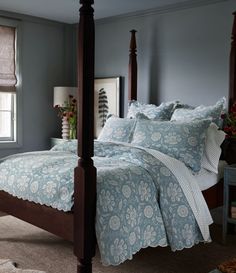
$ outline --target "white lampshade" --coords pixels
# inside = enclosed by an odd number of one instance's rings
[[[71,95],[75,97],[77,100],[77,87],[54,87],[54,95],[53,106],[55,107],[57,105],[61,106],[65,106],[65,102],[69,101],[68,100],[69,95]]]

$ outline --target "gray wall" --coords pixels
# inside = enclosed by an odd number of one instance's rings
[[[72,52],[73,44],[73,27],[68,25],[17,15],[16,17],[22,19],[21,47],[22,61],[21,65],[22,71],[22,91],[23,111],[22,115],[23,123],[23,146],[18,149],[0,149],[0,158],[7,155],[26,151],[41,150],[49,148],[51,137],[60,136],[60,121],[53,106],[53,86],[63,85],[64,86],[71,85],[73,81],[73,69],[72,60],[73,56]]]
[[[125,79],[125,113],[127,110],[127,83],[128,51],[130,35],[128,30],[135,29],[138,31],[137,35],[138,57],[138,99],[142,102],[148,102],[157,103],[175,99],[179,99],[184,102],[194,105],[203,104],[213,104],[218,99],[223,96],[228,96],[228,72],[231,29],[233,20],[232,12],[236,9],[234,0],[208,5],[160,14],[152,14],[141,16],[101,21],[96,24],[96,77],[115,76],[122,75]]]
[[[231,14],[235,8],[235,0],[230,0],[221,3],[158,14],[101,21],[96,24],[96,77],[124,76],[125,102],[125,113],[127,109],[127,82],[128,50],[130,37],[129,30],[134,29],[138,30],[137,38],[138,50],[138,99],[143,102],[157,103],[168,100],[179,99],[186,103],[197,105],[202,103],[212,104],[220,97],[228,95],[228,63],[230,44],[230,36],[233,18]],[[50,137],[60,136],[60,122],[55,111],[52,106],[53,96],[53,86],[60,85],[74,85],[76,77],[76,41],[75,26],[50,22],[25,16],[15,15],[22,20],[22,66],[23,88],[23,146],[19,149],[0,149],[0,157],[11,154],[26,151],[48,149],[50,142]]]

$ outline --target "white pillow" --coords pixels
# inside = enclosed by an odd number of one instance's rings
[[[222,130],[218,130],[218,128],[216,124],[215,123],[211,123],[211,124],[207,130],[207,134],[206,139],[205,148],[202,160],[202,168],[204,168],[208,170],[217,174],[218,172],[218,168],[219,160],[221,153],[221,148],[220,146],[224,140],[226,135]]]

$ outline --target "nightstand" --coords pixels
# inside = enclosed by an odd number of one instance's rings
[[[228,164],[235,164],[236,162],[236,139],[226,138],[222,144],[221,147],[222,151],[221,158],[222,160],[226,160]]]
[[[226,241],[226,236],[228,232],[229,231],[233,231],[235,227],[236,223],[236,219],[232,218],[230,209],[231,207],[231,203],[236,197],[235,193],[236,191],[236,164],[232,164],[234,165],[229,165],[224,168],[224,196],[223,217],[223,243],[227,242]]]
[[[51,138],[50,141],[51,141],[50,145],[51,143],[51,148],[55,146],[57,144],[64,143],[62,142],[69,141],[67,139],[57,138]]]

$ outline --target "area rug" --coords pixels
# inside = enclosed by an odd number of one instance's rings
[[[146,248],[137,253],[132,260],[115,267],[110,267],[102,266],[98,250],[93,261],[93,272],[96,273],[205,273],[209,272],[223,262],[236,257],[236,235],[229,234],[227,240],[227,245],[222,245],[222,230],[221,226],[211,225],[211,233],[213,242],[209,244],[200,244],[192,248],[177,252],[173,252],[168,248]],[[76,258],[73,254],[73,244],[49,233],[11,216],[4,216],[0,218],[0,258],[9,258],[19,264],[19,268],[37,269],[49,273],[76,273]]]
[[[31,270],[25,270],[17,268],[16,269],[16,264],[12,261],[8,259],[0,259],[0,273],[46,273],[45,271]]]
[[[230,260],[222,263],[218,266],[218,269],[223,273],[236,273],[236,258],[234,258]]]
[[[216,267],[218,268],[214,270],[209,272],[210,273],[236,273],[236,258],[234,258],[232,259],[222,263]]]

